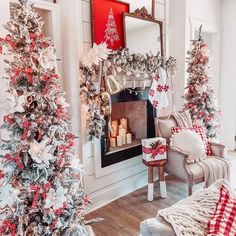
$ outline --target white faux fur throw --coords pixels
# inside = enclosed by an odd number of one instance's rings
[[[232,193],[232,191],[227,181],[225,180],[219,180],[208,188],[199,191],[195,193],[191,196],[185,199],[180,201],[174,205],[170,207],[165,209],[159,210],[158,215],[163,217],[169,224],[171,224],[177,236],[207,236],[207,223],[214,213],[215,208],[219,198],[220,187],[223,185]]]

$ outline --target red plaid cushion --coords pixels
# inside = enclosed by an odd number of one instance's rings
[[[208,236],[235,236],[236,234],[236,199],[231,198],[229,192],[223,185],[220,190],[220,195],[218,203],[217,203],[215,211],[211,219],[209,220],[208,225]]]
[[[204,127],[200,126],[194,126],[191,128],[177,127],[173,127],[172,130],[172,134],[177,133],[184,129],[189,129],[196,132],[198,134],[199,134],[204,143],[206,152],[206,155],[212,155],[212,150],[210,145],[207,140],[207,137],[205,132]]]

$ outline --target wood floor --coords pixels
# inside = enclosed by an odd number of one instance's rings
[[[173,177],[168,175],[166,179],[168,196],[166,199],[161,199],[159,189],[156,183],[155,192],[154,199],[151,203],[147,201],[147,188],[145,187],[138,190],[115,201],[87,215],[86,219],[93,219],[91,218],[101,217],[105,219],[105,221],[98,223],[93,225],[93,229],[96,236],[137,236],[141,234],[139,228],[140,222],[148,218],[151,218],[156,216],[158,209],[165,208],[172,205],[183,198],[187,197],[187,186]],[[236,176],[233,170],[236,170],[236,153],[231,153],[230,156],[232,156],[232,170],[231,182],[236,188]],[[198,186],[194,186],[194,191],[202,187],[201,185],[196,185]]]

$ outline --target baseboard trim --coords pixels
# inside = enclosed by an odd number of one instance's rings
[[[146,170],[129,177],[114,184],[96,192],[90,194],[90,199],[93,203],[87,213],[94,211],[99,208],[110,203],[115,200],[128,194],[134,191],[147,185],[147,172]]]

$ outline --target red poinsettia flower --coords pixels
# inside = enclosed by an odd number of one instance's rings
[[[155,91],[152,89],[150,89],[149,94],[149,95],[153,97],[155,95]]]
[[[157,100],[154,100],[152,105],[153,105],[154,108],[157,108],[159,103],[158,102]]]

